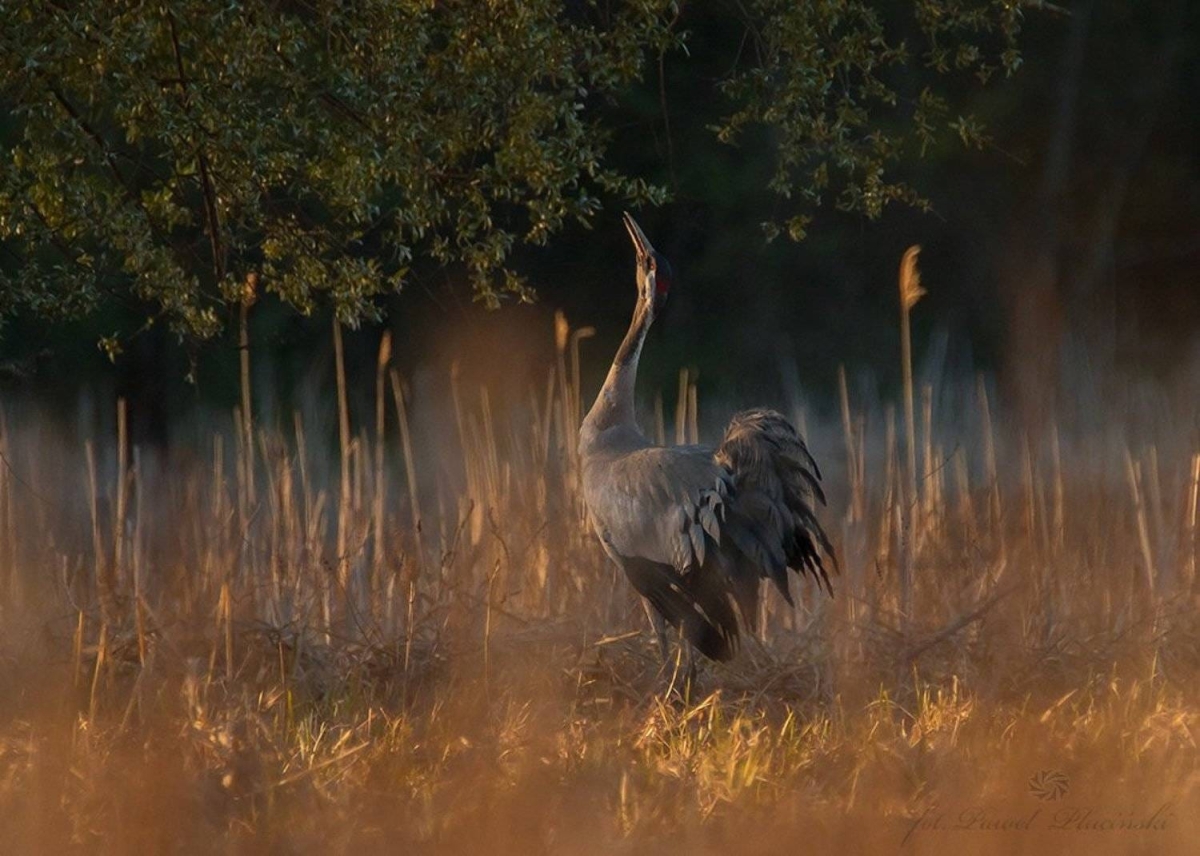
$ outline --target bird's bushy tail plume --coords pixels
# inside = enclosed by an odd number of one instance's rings
[[[822,554],[833,560],[833,549],[814,512],[814,504],[826,502],[820,483],[820,471],[803,441],[784,415],[769,409],[750,409],[733,417],[714,458],[733,475],[735,501],[731,503],[725,530],[740,550],[763,575],[771,579],[791,604],[786,569],[809,574],[832,595],[832,589]]]

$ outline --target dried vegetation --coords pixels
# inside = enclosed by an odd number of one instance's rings
[[[558,361],[525,400],[504,400],[450,376],[438,401],[415,397],[381,348],[371,412],[350,414],[338,342],[336,394],[284,419],[207,420],[167,453],[129,445],[122,406],[95,437],[66,438],[28,406],[9,405],[0,435],[0,838],[15,852],[145,852],[668,851],[775,852],[792,848],[932,852],[1186,852],[1200,798],[1195,738],[1200,728],[1197,504],[1200,474],[1194,398],[1116,392],[1094,421],[1066,415],[1020,431],[999,417],[989,384],[912,383],[909,416],[900,426],[887,402],[862,400],[842,376],[841,412],[826,420],[797,408],[833,488],[827,519],[842,561],[832,602],[806,584],[795,608],[765,597],[765,631],[726,666],[706,665],[692,688],[660,666],[630,589],[608,564],[584,525],[572,438],[580,416],[578,332],[559,322]],[[1055,812],[1089,808],[1093,819],[1147,816],[1167,805],[1164,829],[1048,829]],[[1028,830],[913,828],[923,818],[977,811],[998,821],[1044,811]],[[677,440],[691,439],[710,415],[685,372],[674,422]],[[1044,770],[1065,776],[1067,794],[1044,803],[1029,781]],[[653,431],[667,432],[660,398]]]

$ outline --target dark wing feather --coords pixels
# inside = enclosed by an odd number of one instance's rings
[[[672,626],[680,628],[685,638],[706,656],[716,660],[727,660],[736,652],[739,628],[737,616],[721,577],[711,573],[694,573],[681,574],[669,565],[638,558],[625,558],[620,562],[630,582]]]
[[[725,531],[743,554],[757,567],[761,576],[770,578],[791,603],[786,568],[809,574],[832,595],[832,589],[821,553],[833,559],[833,549],[815,514],[813,505],[825,502],[818,468],[801,437],[783,415],[770,409],[754,409],[737,414],[730,423],[713,460],[732,474],[733,488]]]

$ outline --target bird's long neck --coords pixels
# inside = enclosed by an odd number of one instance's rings
[[[653,320],[653,316],[645,302],[639,301],[635,309],[630,326],[615,356],[605,381],[583,424],[584,443],[605,429],[623,425],[637,429],[634,404],[636,378],[640,356],[647,333]]]

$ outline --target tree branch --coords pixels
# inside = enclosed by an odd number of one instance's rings
[[[218,288],[225,276],[225,258],[220,233],[220,221],[215,192],[203,146],[197,140],[196,144],[198,168],[200,179],[205,217],[212,255],[214,274]],[[167,14],[174,56],[178,73],[178,84],[181,94],[181,103],[185,110],[190,109],[190,98],[174,14],[168,10]]]

